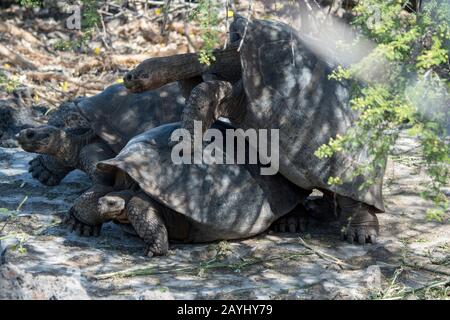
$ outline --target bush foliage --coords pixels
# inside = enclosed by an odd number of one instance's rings
[[[366,0],[360,2],[354,9],[357,14],[352,24],[378,45],[376,49],[362,61],[348,68],[337,68],[332,77],[336,79],[354,79],[356,83],[351,105],[360,115],[356,126],[343,137],[336,137],[316,151],[317,157],[328,157],[335,153],[366,147],[374,160],[369,167],[361,168],[361,172],[369,176],[379,166],[384,166],[386,157],[391,151],[402,130],[406,130],[411,135],[418,139],[426,171],[430,179],[423,196],[434,201],[435,207],[427,212],[429,218],[441,221],[448,215],[449,203],[443,189],[449,185],[450,169],[450,150],[448,141],[450,98],[449,54],[450,50],[450,4],[445,1],[434,0],[426,2],[420,11],[409,13],[405,11],[405,1],[401,0],[380,1],[376,0]],[[381,58],[389,65],[381,79],[373,79],[369,83],[361,84],[356,82],[364,67]],[[378,11],[376,23],[368,23]]]

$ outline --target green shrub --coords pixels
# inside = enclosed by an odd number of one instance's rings
[[[450,98],[449,54],[450,30],[450,4],[445,1],[432,0],[426,3],[419,13],[407,13],[403,8],[405,1],[392,0],[386,1],[367,0],[360,1],[354,10],[358,14],[352,23],[378,45],[374,52],[362,61],[346,69],[340,67],[330,76],[335,79],[354,79],[355,89],[352,94],[351,107],[360,114],[355,127],[344,136],[331,139],[328,144],[320,147],[315,154],[320,158],[332,156],[336,152],[347,152],[366,147],[373,160],[371,164],[356,171],[355,175],[363,173],[368,177],[368,184],[372,182],[370,176],[378,166],[384,166],[386,155],[391,152],[401,130],[408,129],[409,134],[417,138],[420,144],[420,150],[425,161],[426,172],[431,179],[423,196],[434,201],[436,207],[428,211],[428,218],[442,221],[448,212],[449,202],[442,189],[449,186],[450,169],[450,151],[448,137]],[[357,80],[367,65],[377,65],[376,59],[382,57],[389,66],[383,79],[372,81],[362,86]],[[378,20],[373,23],[366,23],[373,20],[376,12]],[[330,182],[335,182],[338,177],[333,177]]]

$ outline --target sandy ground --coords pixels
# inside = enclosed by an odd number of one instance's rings
[[[70,233],[59,224],[73,200],[90,186],[86,176],[80,172],[73,172],[57,187],[46,187],[33,180],[27,171],[27,162],[34,156],[17,149],[0,149],[0,206],[14,211],[23,202],[15,218],[4,227],[3,234],[8,235],[1,240],[2,256],[0,270],[0,298],[65,299],[237,299],[403,299],[408,298],[449,299],[450,261],[450,223],[429,222],[425,218],[425,211],[430,205],[419,196],[424,178],[418,165],[419,159],[412,154],[403,157],[401,162],[390,160],[385,179],[384,193],[387,212],[379,215],[381,228],[379,244],[359,246],[339,241],[338,227],[332,223],[325,224],[312,221],[306,234],[283,234],[267,233],[248,240],[197,245],[173,245],[167,257],[147,258],[142,256],[144,245],[138,238],[126,234],[115,224],[105,225],[99,238],[83,238]],[[412,141],[402,138],[397,147],[398,151],[411,149]],[[4,212],[0,228],[5,224],[7,216]]]
[[[340,242],[337,225],[312,222],[306,234],[264,234],[248,240],[197,245],[173,245],[168,256],[149,259],[142,256],[144,245],[138,238],[124,234],[115,224],[105,225],[99,238],[82,238],[70,233],[60,225],[61,219],[76,197],[89,187],[89,180],[81,172],[73,172],[57,187],[42,186],[29,175],[27,162],[35,156],[16,149],[0,149],[0,298],[63,299],[192,299],[197,298],[294,299],[449,298],[450,256],[450,222],[426,222],[425,211],[431,205],[420,197],[425,179],[420,169],[420,159],[412,152],[391,160],[386,175],[384,191],[387,213],[379,215],[381,227],[380,240],[377,245],[356,246]],[[14,63],[13,54],[0,57],[0,70],[8,80],[0,91],[0,107],[9,104],[18,112],[14,130],[1,139],[6,139],[24,125],[36,125],[27,121],[41,119],[45,112],[70,98],[94,94],[122,78],[124,72],[146,58],[186,52],[200,47],[197,25],[189,24],[189,31],[179,16],[173,16],[167,26],[167,37],[159,37],[162,16],[153,8],[145,14],[136,9],[118,13],[112,8],[113,16],[105,15],[105,27],[92,38],[83,50],[60,51],[55,44],[76,41],[76,34],[68,31],[60,14],[53,16],[42,11],[38,14],[15,6],[0,11],[1,22],[20,28],[20,34],[5,31],[0,34],[1,44],[37,66],[37,71]],[[264,8],[255,1],[255,16],[267,18],[271,10],[275,10],[280,20],[286,13],[290,21],[291,13],[282,8]],[[414,142],[402,138],[397,147],[398,151],[413,149]],[[247,12],[247,1],[240,1],[243,15]],[[189,43],[188,36],[192,37],[193,44]]]

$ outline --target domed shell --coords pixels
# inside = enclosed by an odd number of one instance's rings
[[[80,100],[76,104],[83,116],[87,118],[96,134],[108,143],[113,150],[118,153],[132,137],[147,130],[158,126],[162,124],[180,120],[182,111],[184,106],[184,99],[180,92],[177,84],[173,83],[165,86],[158,89],[141,93],[133,93],[127,90],[123,85],[119,84],[112,85],[100,93],[94,96]]]
[[[314,188],[330,191],[373,206],[380,212],[384,211],[382,196],[382,183],[385,167],[380,167],[372,184],[368,187],[363,187],[368,178],[361,175],[355,177],[353,173],[358,166],[367,164],[371,161],[366,148],[355,154],[339,153],[330,158],[320,159],[313,154],[319,147],[338,135],[343,136],[355,123],[358,115],[350,108],[350,84],[345,81],[336,81],[328,78],[332,71],[328,62],[321,59],[318,54],[300,32],[283,23],[274,21],[254,20],[249,21],[237,15],[232,27],[241,36],[245,35],[241,52],[241,60],[245,93],[249,101],[243,123],[245,127],[259,129],[279,129],[280,145],[280,172],[291,181],[302,188],[310,190]],[[333,187],[328,184],[329,177],[340,177],[344,183]]]
[[[232,239],[250,237],[267,229],[273,221],[289,212],[303,200],[304,196],[297,187],[279,174],[266,176],[260,174],[260,165],[232,164],[174,164],[171,158],[172,149],[168,143],[172,132],[181,126],[178,122],[161,126],[148,131],[132,139],[120,153],[113,159],[100,162],[97,166],[99,170],[112,172],[116,170],[123,170],[138,183],[141,189],[154,199],[171,209],[188,217],[196,223],[198,232],[195,241],[211,241],[221,239]],[[233,129],[224,123],[216,122],[213,127],[224,133],[226,129]]]

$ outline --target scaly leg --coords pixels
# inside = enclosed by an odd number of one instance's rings
[[[377,217],[370,206],[347,197],[337,195],[336,199],[341,212],[341,216],[340,219],[342,227],[341,234],[342,238],[350,243],[356,241],[360,244],[370,243],[375,244],[377,240],[377,236],[379,231],[379,225]]]
[[[182,127],[188,130],[193,136],[194,132],[194,121],[201,121],[203,133],[220,117],[227,117],[238,122],[240,116],[246,111],[242,109],[245,98],[241,80],[234,84],[227,81],[215,80],[202,82],[192,90],[182,115]]]
[[[98,183],[105,185],[112,185],[114,181],[114,177],[111,175],[106,173],[100,172],[96,170],[96,164],[100,161],[108,159],[115,157],[115,154],[107,144],[103,142],[97,142],[86,145],[80,152],[79,159],[79,168],[86,173],[94,184]]]
[[[162,212],[163,208],[162,205],[141,192],[135,195],[130,201],[127,206],[127,210],[128,218],[139,236],[143,239],[146,244],[145,255],[149,256],[158,255],[163,255],[167,254],[169,247],[168,232],[162,217]]]
[[[33,177],[38,180],[43,184],[49,186],[53,186],[58,185],[65,176],[75,169],[71,167],[67,167],[60,163],[53,157],[49,155],[39,155],[33,159],[29,163],[29,171]]]
[[[110,220],[109,217],[102,216],[98,211],[98,203],[99,199],[108,193],[113,191],[113,188],[109,186],[95,185],[78,198],[70,209],[66,217],[63,221],[63,223],[68,225],[69,231],[74,231],[81,236],[96,236],[99,234],[102,224]]]

